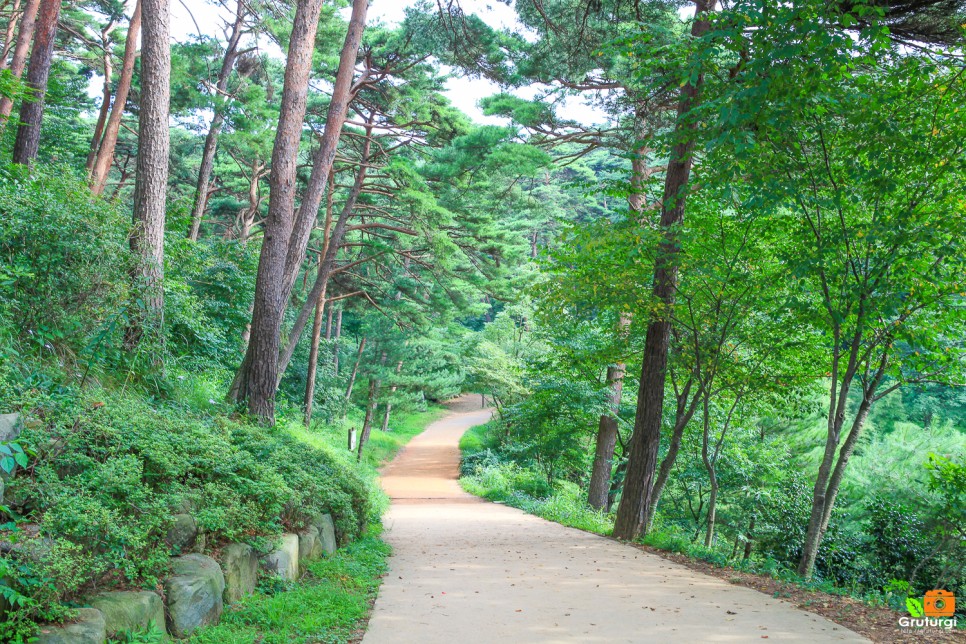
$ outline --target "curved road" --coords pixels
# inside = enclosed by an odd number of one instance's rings
[[[732,585],[609,539],[561,526],[508,507],[486,502],[463,492],[458,485],[459,438],[468,428],[488,421],[491,411],[479,409],[480,397],[467,396],[450,403],[452,413],[429,426],[385,469],[381,483],[394,501],[385,519],[386,537],[393,548],[389,572],[379,594],[363,643],[472,644],[491,642],[746,642],[763,640],[789,642],[863,642],[868,641],[844,627],[753,590]]]

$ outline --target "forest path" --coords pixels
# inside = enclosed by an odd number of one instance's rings
[[[368,644],[397,643],[576,642],[740,642],[760,641],[829,642],[868,642],[844,627],[753,590],[732,585],[610,539],[555,524],[502,505],[486,502],[462,491],[458,485],[459,439],[468,428],[487,422],[492,411],[480,408],[480,396],[465,396],[450,403],[451,413],[428,427],[383,471],[382,484],[393,501],[385,520],[387,541],[394,547],[389,572],[383,584],[363,643]]]

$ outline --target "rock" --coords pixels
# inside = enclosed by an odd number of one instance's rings
[[[281,536],[281,544],[279,548],[262,558],[262,568],[268,572],[279,576],[285,579],[295,581],[298,577],[299,549],[299,539],[298,535],[287,533]]]
[[[306,529],[299,533],[299,562],[301,566],[310,561],[319,559],[325,554],[323,548],[318,528],[310,525]]]
[[[105,644],[107,635],[105,617],[99,610],[92,608],[82,608],[77,611],[77,618],[71,622],[60,625],[42,625],[37,640],[38,644]]]
[[[328,555],[334,554],[338,547],[336,537],[334,522],[331,514],[324,514],[322,518],[321,526],[319,526],[320,536],[324,552]]]
[[[331,555],[337,550],[337,543],[334,522],[330,514],[313,513],[309,515],[309,524],[313,526],[318,530],[323,550],[326,555]]]
[[[107,635],[112,636],[123,631],[140,631],[151,630],[165,633],[165,620],[164,607],[160,596],[154,592],[144,591],[115,591],[102,593],[91,598],[88,603],[103,614]]]
[[[178,514],[173,517],[173,521],[167,531],[165,538],[165,542],[172,552],[178,554],[190,552],[197,540],[199,532],[197,524],[194,518],[189,514]]]
[[[21,415],[17,413],[11,414],[0,414],[0,443],[5,442],[11,442],[19,438],[23,428],[23,423]]]
[[[185,638],[199,627],[218,623],[223,609],[223,595],[225,588],[225,579],[219,564],[212,558],[197,553],[171,559],[172,576],[166,579],[164,584],[168,613],[168,631],[177,638]]]
[[[221,564],[225,581],[225,590],[223,596],[225,602],[233,603],[254,592],[257,582],[258,560],[254,550],[246,544],[233,543],[226,546],[222,551]]]

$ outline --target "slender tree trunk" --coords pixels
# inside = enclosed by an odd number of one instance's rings
[[[312,334],[307,377],[306,383],[304,423],[306,427],[310,426],[314,400],[323,314],[326,300],[325,291],[323,291],[317,301]],[[330,189],[328,194],[324,237],[327,241],[332,220],[333,208],[333,197],[334,189]],[[323,247],[320,257],[318,270],[320,274],[324,268],[322,258],[326,253],[327,248]],[[329,310],[329,318],[331,321],[331,304]],[[331,179],[334,185],[334,175]]]
[[[326,246],[321,266],[312,289],[302,306],[290,333],[286,345],[280,355],[278,366],[279,381],[289,364],[312,311],[313,303],[326,288],[329,279],[335,266],[336,259],[346,233],[349,221],[364,187],[368,167],[372,129],[368,124],[365,130],[366,137],[363,147],[360,165],[353,185],[331,235],[326,230]]]
[[[367,338],[363,337],[359,345],[356,360],[349,380],[345,397],[345,410],[343,414],[343,419],[347,414],[348,408],[351,401],[351,397],[354,385],[367,340]]]
[[[206,137],[196,188],[192,214],[192,220],[189,236],[190,241],[197,241],[203,216],[208,202],[209,190],[219,136],[224,123],[227,106],[222,103],[227,90],[230,77],[238,55],[238,46],[243,32],[246,10],[245,0],[238,0],[236,8],[235,20],[227,43],[223,60],[216,83],[216,90],[214,94],[214,117]]]
[[[620,363],[607,368],[607,381],[611,389],[610,400],[611,414],[601,414],[596,442],[595,456],[593,464],[588,496],[588,505],[598,510],[606,510],[608,503],[608,495],[610,488],[614,454],[618,437],[618,425],[617,416],[619,411],[623,386],[623,380],[626,368],[624,364]]]
[[[836,460],[837,440],[842,424],[838,422],[839,430],[827,438],[825,453],[821,464],[813,493],[812,510],[807,528],[798,570],[799,574],[807,578],[812,575],[820,546],[828,525],[847,462],[851,456],[860,437],[871,407],[871,400],[869,396],[865,396],[862,401],[852,424],[850,432]]]
[[[333,313],[334,307],[329,306],[327,309],[326,321],[325,326],[325,339],[329,342],[332,338],[334,315]]]
[[[92,168],[90,182],[93,194],[103,194],[114,158],[115,150],[127,100],[131,87],[137,55],[137,43],[142,21],[142,11],[141,0],[137,0],[129,25],[126,39],[121,72],[111,111]]]
[[[645,516],[645,529],[649,530],[652,524],[662,495],[680,450],[684,432],[693,414],[693,407],[687,411],[685,415],[676,417],[675,425],[672,430],[668,450],[661,462],[649,496],[651,500]]]
[[[40,0],[27,0],[20,22],[20,26],[9,69],[13,77],[17,79],[21,78],[25,69],[31,44],[35,31]],[[12,99],[4,97],[0,101],[0,125],[4,124],[9,118],[12,111],[13,103]]]
[[[752,512],[750,519],[748,530],[745,541],[745,545],[743,555],[743,559],[745,560],[749,559],[752,553],[753,546],[752,537],[755,526],[756,519],[756,515]]]
[[[63,0],[42,0],[38,12],[34,40],[26,76],[26,85],[30,93],[22,102],[20,113],[20,122],[13,151],[13,163],[27,165],[32,164],[38,154],[46,90],[52,60],[58,20]]]
[[[109,31],[106,27],[102,35],[104,80],[102,94],[102,101],[93,135],[91,141],[89,152],[85,167],[88,175],[92,172],[97,153],[110,110],[112,77],[113,77],[113,62],[109,37]]]
[[[281,114],[272,165],[271,195],[257,277],[251,335],[247,354],[233,384],[230,397],[237,401],[247,401],[249,412],[270,424],[274,424],[274,407],[279,371],[281,325],[292,288],[303,261],[311,231],[314,226],[346,114],[357,55],[368,8],[368,0],[355,0],[319,152],[315,155],[313,169],[298,212],[294,213],[299,142],[301,135],[321,0],[304,0],[297,7],[284,84]]]
[[[4,37],[4,44],[2,50],[0,50],[0,71],[7,69],[8,65],[7,60],[9,53],[15,42],[15,36],[18,24],[21,18],[20,11],[20,0],[14,0],[11,10],[10,16]]]
[[[624,490],[615,521],[614,537],[631,541],[642,534],[651,502],[651,489],[655,475],[660,438],[671,324],[671,310],[675,300],[680,250],[677,240],[677,227],[683,221],[693,158],[693,150],[696,125],[687,119],[697,100],[703,81],[703,75],[699,73],[694,82],[688,82],[682,87],[676,126],[676,142],[668,165],[660,225],[662,236],[655,265],[653,295],[664,307],[649,324],[646,337],[634,432],[631,442]],[[707,13],[714,10],[717,0],[697,0],[692,36],[698,39],[711,28]]]
[[[374,374],[370,376],[368,398],[365,417],[359,443],[358,460],[361,460],[365,444],[367,443],[371,434],[372,425],[378,404],[378,396],[381,382],[378,376]],[[387,354],[384,350],[381,355],[380,364],[380,368],[384,367],[387,358]]]
[[[340,367],[340,343],[342,327],[343,310],[340,308],[336,316],[334,336],[333,355],[333,368],[335,377],[339,375]]]
[[[389,398],[385,404],[385,409],[381,428],[382,432],[387,432],[389,429],[389,424],[392,405],[392,396],[398,389],[398,384],[393,384],[390,388]],[[398,361],[395,372],[397,379],[402,370],[403,365],[403,361]]]
[[[169,155],[170,77],[171,73],[169,0],[143,0],[144,25],[142,49],[141,88],[139,107],[138,152],[134,194],[134,227],[130,238],[131,248],[138,260],[136,289],[143,293],[144,317],[133,321],[126,333],[127,347],[132,350],[148,335],[157,347],[163,339],[163,280],[164,236]]]
[[[716,453],[713,457],[709,452],[710,442],[710,417],[709,412],[710,406],[709,395],[706,390],[703,397],[703,425],[702,460],[709,477],[710,491],[706,521],[705,547],[710,548],[713,542],[716,517],[716,505],[718,490],[718,484],[715,467]]]

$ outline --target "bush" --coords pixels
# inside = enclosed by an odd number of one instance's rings
[[[34,524],[36,528],[18,533],[32,554],[8,557],[2,565],[13,569],[13,587],[26,598],[17,625],[5,626],[0,639],[30,635],[29,621],[59,618],[58,607],[95,587],[154,587],[167,571],[169,553],[163,538],[174,514],[189,511],[206,534],[208,548],[230,541],[246,541],[260,548],[284,529],[303,528],[312,513],[331,512],[344,542],[364,532],[369,506],[366,485],[356,473],[325,450],[299,443],[283,430],[251,426],[240,419],[208,418],[176,405],[151,404],[136,395],[102,391],[28,390],[19,392],[18,403],[28,422],[20,442],[37,456],[8,483],[7,500],[20,524]]]
[[[20,335],[20,340],[43,351],[54,350],[62,354],[78,354],[98,332],[111,327],[112,320],[123,313],[117,303],[126,301],[128,224],[117,207],[91,194],[84,180],[67,168],[38,166],[28,170],[22,166],[0,166],[0,314]]]

